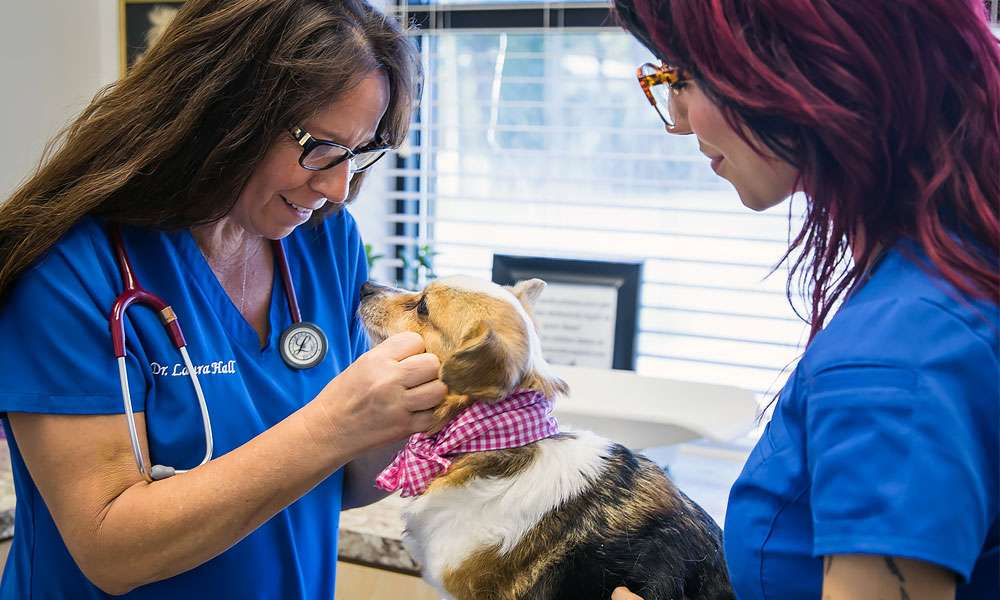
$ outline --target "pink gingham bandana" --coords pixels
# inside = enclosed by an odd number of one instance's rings
[[[551,416],[552,402],[539,391],[527,390],[514,393],[496,404],[477,403],[461,412],[437,434],[416,433],[412,435],[393,461],[376,479],[376,487],[391,492],[400,489],[403,498],[422,494],[434,478],[449,468],[452,461],[445,457],[466,453],[505,449],[523,446],[549,437],[559,432],[557,421]]]

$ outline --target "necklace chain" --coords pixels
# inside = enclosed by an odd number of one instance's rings
[[[245,301],[248,267],[250,260],[255,257],[260,248],[260,244],[250,253],[248,253],[245,259],[242,277],[242,281],[240,301],[240,313],[245,315]]]
[[[244,263],[241,292],[240,309],[241,314],[245,314],[245,298],[247,275],[249,259],[249,254]]]
[[[246,308],[246,291],[248,278],[249,266],[250,261],[254,259],[267,240],[259,239],[255,240],[257,246],[251,251],[246,253],[244,258],[241,279],[240,295],[238,305],[238,309],[241,314],[245,314]],[[214,258],[198,243],[203,255],[218,278],[221,284],[223,281],[223,275],[232,263],[232,256],[221,259]],[[236,303],[235,298],[233,298],[234,306]]]

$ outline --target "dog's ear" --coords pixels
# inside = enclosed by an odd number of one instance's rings
[[[531,313],[546,284],[543,280],[536,278],[520,281],[510,289],[511,291],[523,306]]]
[[[504,398],[513,391],[519,381],[527,349],[513,348],[504,343],[504,339],[484,323],[480,321],[467,332],[455,353],[444,361],[441,367],[441,379],[452,395],[465,395],[475,399],[496,400]]]
[[[541,391],[546,397],[551,398],[568,393],[568,385],[561,379],[550,373],[549,365],[544,364],[533,364],[519,387]],[[534,321],[534,306],[547,285],[544,281],[537,278],[527,280],[519,281],[515,286],[507,288],[512,292]],[[531,326],[535,327],[533,321]]]

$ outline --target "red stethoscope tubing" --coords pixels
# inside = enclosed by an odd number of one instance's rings
[[[113,306],[110,318],[112,339],[116,358],[126,356],[124,337],[124,315],[129,306],[135,303],[147,305],[159,314],[175,347],[179,349],[187,344],[173,309],[162,299],[142,287],[138,281],[124,245],[119,227],[110,227],[110,234],[122,278],[124,290],[118,297]],[[284,248],[280,240],[273,240],[272,246],[278,261],[279,269],[289,308],[292,324],[302,323],[301,314],[291,277]]]
[[[172,308],[159,297],[143,288],[137,279],[127,254],[119,227],[110,227],[110,235],[122,278],[124,290],[116,299],[111,311],[110,322],[113,345],[116,358],[126,357],[124,337],[124,315],[129,306],[135,303],[149,306],[159,314],[175,347],[179,349],[186,346],[186,340]]]
[[[272,240],[272,247],[279,264],[279,268],[289,307],[291,320],[294,325],[302,322],[301,315],[296,294],[293,286],[285,252],[283,245],[280,240]]]

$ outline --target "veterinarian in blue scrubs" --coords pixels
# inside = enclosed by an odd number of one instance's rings
[[[393,337],[370,351],[355,314],[368,263],[356,224],[343,205],[355,195],[366,167],[405,138],[419,74],[413,50],[398,27],[363,2],[260,2],[189,0],[161,39],[121,82],[98,96],[71,128],[60,147],[0,209],[0,405],[11,454],[16,495],[15,534],[0,588],[2,598],[102,598],[114,593],[136,598],[330,598],[334,595],[339,511],[378,499],[373,482],[402,439],[431,425],[428,413],[444,396],[437,363],[414,334]],[[120,320],[111,307],[125,287],[153,294],[172,306],[161,314],[135,303]],[[108,320],[125,323],[120,372]],[[175,314],[186,340],[187,360],[167,335]],[[204,397],[214,449],[202,465],[208,443],[199,397]],[[135,414],[135,454],[125,412],[126,390]]]
[[[716,173],[732,183],[746,207],[760,211],[774,208],[797,190],[808,207],[803,228],[790,246],[794,273],[809,283],[812,332],[807,348],[775,403],[772,417],[731,492],[725,523],[725,553],[736,596],[742,599],[1000,598],[1000,401],[998,351],[998,260],[1000,245],[1000,50],[979,0],[718,2],[667,0],[615,0],[621,23],[664,62],[639,68],[640,84],[671,134],[693,134]],[[635,598],[619,588],[615,600]]]

